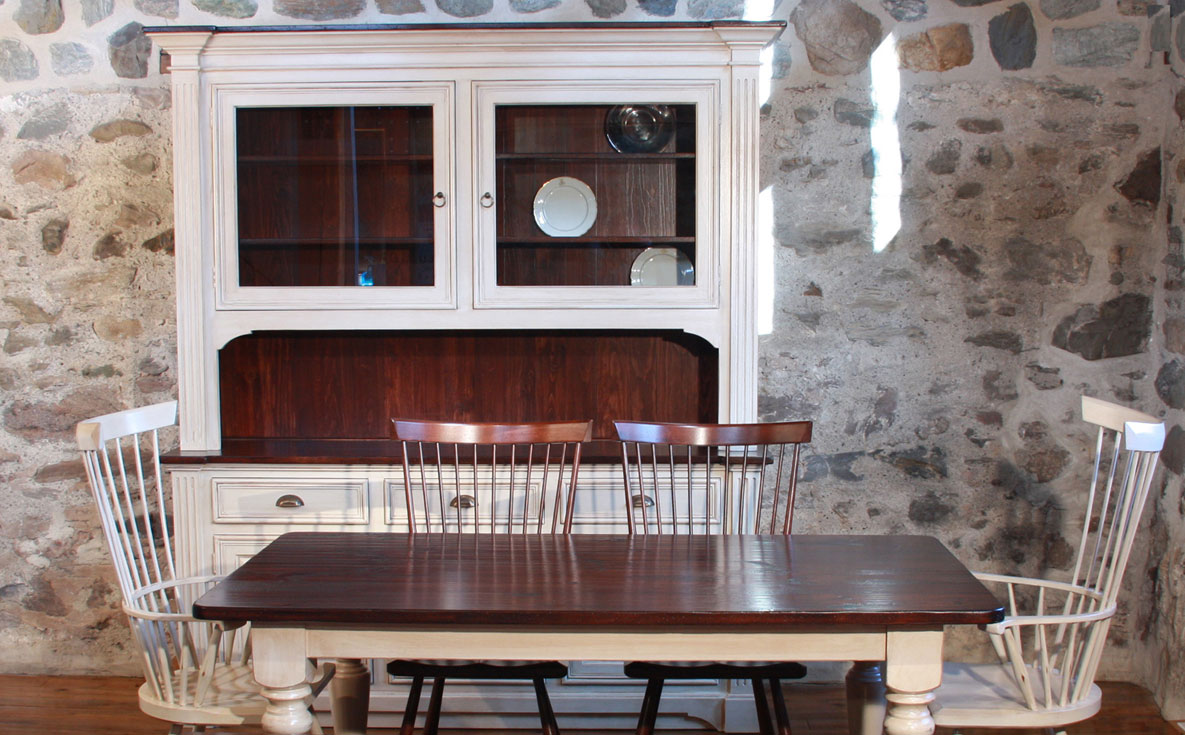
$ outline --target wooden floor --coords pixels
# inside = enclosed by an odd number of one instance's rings
[[[0,676],[0,735],[166,735],[167,725],[141,714],[136,705],[137,679],[103,677],[40,677]],[[1136,685],[1122,683],[1104,683],[1104,708],[1095,718],[1069,728],[1068,735],[1182,735],[1181,729],[1161,719],[1149,693]],[[822,685],[797,685],[787,687],[787,701],[791,712],[793,735],[847,735],[842,687]],[[239,735],[259,735],[259,728],[236,728],[222,731]],[[999,731],[983,730],[965,730],[963,735],[983,735]],[[1024,735],[1037,735],[1039,730],[1013,731]],[[394,731],[372,730],[375,735],[384,735]],[[454,731],[463,735],[471,731]]]

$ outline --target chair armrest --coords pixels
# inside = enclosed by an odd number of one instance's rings
[[[989,573],[973,573],[981,582],[1005,585],[1008,595],[1008,612],[1001,622],[983,626],[984,630],[992,634],[999,634],[1008,629],[1023,626],[1081,624],[1109,618],[1115,614],[1117,606],[1098,607],[1102,598],[1101,593],[1086,587],[1065,582]],[[1022,610],[1021,606],[1027,595],[1029,603],[1035,601],[1035,610],[1031,612]]]
[[[207,575],[165,581],[141,587],[134,591],[130,599],[125,599],[122,606],[126,614],[137,619],[156,621],[212,623],[216,621],[200,620],[194,617],[189,609],[193,601],[224,578],[224,575]],[[229,630],[241,624],[223,627]],[[184,604],[184,611],[177,608]]]

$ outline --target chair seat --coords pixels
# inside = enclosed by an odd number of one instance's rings
[[[624,671],[626,676],[633,678],[691,679],[714,678],[750,679],[755,678],[798,679],[806,675],[806,668],[802,664],[794,662],[708,662],[691,661],[687,662],[631,662],[626,665]]]
[[[495,661],[473,660],[396,660],[388,662],[387,671],[390,676],[405,676],[431,678],[437,677],[487,679],[554,679],[566,677],[568,670],[567,665],[557,661]]]
[[[209,688],[201,705],[193,705],[199,675],[197,670],[192,668],[172,672],[175,681],[185,681],[185,701],[169,701],[157,695],[151,682],[145,681],[139,688],[140,709],[147,715],[171,722],[187,724],[224,725],[254,724],[259,722],[268,702],[260,694],[260,685],[255,681],[250,664],[226,664],[216,668]]]
[[[1005,726],[1030,728],[1059,727],[1086,719],[1097,713],[1101,705],[1101,690],[1094,684],[1080,701],[1068,705],[1045,708],[1040,700],[1036,711],[1028,707],[1014,682],[1011,670],[998,663],[980,664],[948,663],[944,664],[942,685],[936,690],[936,700],[931,706],[934,722],[940,727],[996,727]],[[1054,677],[1055,687],[1060,684],[1060,677]]]

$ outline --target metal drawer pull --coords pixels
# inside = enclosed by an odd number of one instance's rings
[[[446,198],[443,192],[438,192],[433,196],[432,201],[433,205],[438,208],[444,207],[446,203]]]
[[[645,506],[646,507],[652,507],[656,504],[652,497],[641,494],[637,494],[632,497],[632,503],[633,507],[638,508]]]
[[[450,507],[455,508],[468,509],[476,506],[476,500],[473,496],[465,494],[453,498],[449,503]]]
[[[493,206],[493,196],[488,191],[482,195],[480,199],[480,203],[483,208],[489,208]]]
[[[286,494],[276,499],[275,506],[279,508],[300,508],[304,506],[304,501],[299,496],[292,494]]]

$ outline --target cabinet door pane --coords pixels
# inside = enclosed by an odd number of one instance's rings
[[[496,105],[495,132],[497,227],[497,286],[695,286],[696,249],[696,105]]]
[[[238,273],[240,286],[433,286],[434,280],[433,243],[433,133],[432,106],[378,106],[238,108],[236,114],[238,209]]]

